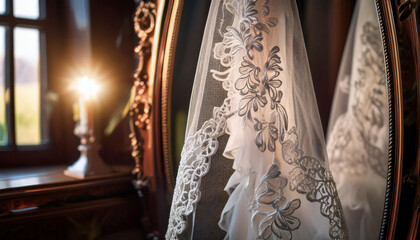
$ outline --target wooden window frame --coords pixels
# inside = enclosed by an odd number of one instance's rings
[[[5,73],[6,87],[9,93],[9,102],[6,106],[6,119],[8,135],[8,144],[5,146],[0,146],[0,168],[17,168],[38,166],[43,165],[64,164],[68,164],[70,158],[74,158],[73,154],[68,154],[70,149],[76,148],[77,142],[76,138],[72,136],[72,127],[74,123],[71,114],[71,102],[65,99],[61,100],[57,103],[53,112],[50,117],[46,119],[45,109],[46,105],[44,97],[49,90],[59,94],[59,98],[66,98],[62,90],[65,84],[60,82],[60,73],[53,69],[61,69],[67,54],[67,44],[65,40],[66,34],[66,24],[65,20],[68,16],[64,15],[63,19],[64,4],[53,0],[39,0],[39,8],[40,14],[38,19],[26,19],[13,16],[13,0],[6,0],[6,10],[4,14],[0,16],[0,25],[6,26],[6,38]],[[39,30],[40,38],[40,48],[41,114],[41,137],[46,136],[47,141],[43,142],[38,145],[17,145],[16,142],[14,85],[15,79],[13,29],[16,27],[21,27],[35,29]],[[53,131],[58,129],[63,129],[60,131]]]

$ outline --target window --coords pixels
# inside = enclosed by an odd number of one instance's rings
[[[9,148],[13,150],[27,146],[39,146],[48,142],[48,134],[45,116],[46,107],[43,98],[47,86],[46,75],[46,52],[44,24],[45,20],[45,10],[40,0],[0,0],[0,50],[0,92],[2,97],[0,100],[0,145]]]
[[[61,117],[61,113],[52,112],[51,96],[58,98],[56,94],[51,94],[52,79],[57,79],[56,75],[51,74],[51,69],[59,69],[59,54],[52,55],[52,52],[57,52],[57,43],[63,39],[56,36],[63,33],[56,30],[63,26],[63,21],[56,16],[60,14],[58,1],[44,0],[0,0],[0,168],[25,167],[55,163],[59,163],[62,147],[57,147],[60,143],[58,138],[52,135],[52,128],[62,128],[62,125],[53,123],[49,116],[54,114]],[[57,116],[54,122],[61,122]],[[47,21],[49,17],[55,21]]]
[[[77,148],[81,139],[74,135],[73,104],[77,103],[77,95],[68,88],[75,78],[82,76],[87,61],[91,63],[88,68],[113,88],[103,98],[95,118],[95,135],[102,146],[101,153],[106,161],[121,163],[121,151],[127,158],[123,161],[132,163],[129,150],[124,144],[128,141],[128,133],[125,128],[111,136],[101,136],[120,101],[126,101],[125,96],[132,82],[132,74],[136,63],[132,57],[136,41],[132,18],[135,7],[134,1],[122,1],[108,0],[104,1],[82,0],[0,0],[0,169],[54,165],[70,165],[81,155]],[[115,142],[121,142],[121,146],[116,146]],[[81,25],[84,18],[87,22]]]

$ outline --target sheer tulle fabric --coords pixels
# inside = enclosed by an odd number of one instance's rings
[[[224,156],[233,160],[234,171],[225,188],[230,196],[221,215],[219,226],[226,231],[226,239],[346,239],[347,232],[343,214],[333,178],[329,170],[324,140],[297,10],[295,0],[268,1],[242,0],[214,0],[210,8],[195,79],[189,114],[186,139],[179,168],[166,239],[191,238],[194,227],[194,213],[200,194],[200,180],[209,170],[212,158],[218,148],[224,149]],[[226,146],[220,146],[217,139],[224,134],[230,134]],[[213,99],[221,93],[225,95],[225,99]]]
[[[360,0],[357,4],[348,36],[337,82],[328,132],[327,149],[329,155],[331,170],[334,176],[348,227],[350,239],[378,239],[381,223],[385,196],[388,142],[388,112],[386,80],[382,43],[374,0]]]

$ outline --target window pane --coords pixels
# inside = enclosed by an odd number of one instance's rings
[[[41,89],[40,82],[40,34],[38,29],[16,27],[14,30],[14,46],[15,68],[15,114],[16,136],[16,145],[35,145],[41,143],[41,128],[40,117],[41,108],[40,93]]]
[[[4,0],[0,0],[0,14],[5,14],[6,6],[6,1]]]
[[[15,17],[32,19],[36,19],[39,18],[39,0],[13,0],[13,13]]]
[[[0,146],[8,145],[7,144],[8,141],[7,136],[7,132],[8,134],[6,123],[6,95],[5,68],[5,28],[4,26],[0,26]]]

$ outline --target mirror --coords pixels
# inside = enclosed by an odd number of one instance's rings
[[[403,166],[402,156],[403,148],[403,115],[413,115],[412,111],[402,112],[402,93],[408,89],[412,93],[417,91],[416,72],[401,71],[403,60],[413,58],[413,51],[410,55],[402,50],[414,46],[419,46],[411,27],[416,19],[414,7],[378,0],[373,7],[375,11],[372,17],[377,23],[371,20],[369,24],[354,24],[355,36],[353,40],[347,34],[353,12],[354,2],[344,3],[338,9],[335,1],[318,5],[311,1],[298,1],[299,12],[316,94],[322,121],[325,132],[332,104],[346,106],[350,108],[330,117],[328,138],[337,139],[337,145],[327,143],[330,161],[341,159],[340,154],[351,154],[344,151],[337,153],[340,141],[354,150],[364,151],[365,155],[359,152],[360,160],[355,160],[357,164],[367,164],[379,176],[372,188],[375,192],[377,198],[368,200],[374,202],[385,202],[372,207],[377,207],[375,221],[376,234],[382,239],[416,234],[414,223],[419,209],[414,206],[419,190],[414,190],[418,184],[418,161],[411,160]],[[153,132],[160,143],[153,146],[155,151],[162,152],[157,161],[161,158],[169,193],[173,190],[181,148],[183,143],[189,98],[200,48],[200,38],[203,33],[210,1],[197,2],[185,0],[179,1],[158,2],[158,6],[169,8],[164,18],[168,19],[162,26],[170,31],[162,36],[163,62],[157,61],[155,85],[162,83],[162,92],[153,92],[155,104],[162,95],[162,108],[158,107],[162,112],[161,128],[156,123]],[[407,204],[404,213],[416,209],[407,225],[402,224],[402,213],[397,211],[401,196],[411,196],[404,200]],[[346,111],[350,112],[347,121],[360,123],[350,130],[343,128],[349,126],[342,116]],[[358,58],[352,49],[359,44],[371,44],[361,48]],[[346,59],[346,53],[341,57],[346,39],[348,45],[355,45],[345,48],[351,56]],[[416,160],[417,152],[405,146],[404,151],[409,152]],[[372,85],[360,80],[370,77],[375,79]],[[402,173],[412,182],[404,185],[402,181]],[[400,74],[406,74],[409,83],[402,83]],[[347,72],[354,73],[354,79],[345,72],[343,65],[350,66]],[[339,90],[349,93],[340,101]],[[407,134],[416,142],[419,134]],[[352,146],[347,139],[352,138],[359,141]],[[405,125],[416,126],[415,120],[407,121]],[[377,184],[382,184],[382,190],[376,189]],[[360,67],[351,67],[357,61]],[[335,90],[335,103],[331,100]],[[200,221],[200,216],[196,216],[196,223]],[[342,180],[343,186],[350,181]],[[220,182],[226,183],[229,176]],[[346,166],[344,162],[335,166]],[[370,197],[368,193],[357,193]],[[411,103],[418,103],[416,97]],[[323,30],[327,35],[318,33]],[[359,181],[361,186],[366,181]],[[350,61],[346,65],[342,61]],[[341,118],[343,123],[337,124]],[[163,69],[160,79],[159,72]],[[341,135],[333,132],[346,133]],[[154,119],[154,123],[160,120]]]
[[[363,1],[341,4],[325,1],[298,1],[298,7],[310,65],[312,69],[313,81],[324,129],[328,129],[327,149],[330,167],[334,176],[348,226],[351,239],[374,239],[379,237],[385,198],[388,141],[388,96],[381,35],[374,1]],[[205,24],[210,1],[197,2],[185,0],[182,12],[175,55],[174,68],[172,81],[170,109],[171,123],[169,127],[171,138],[170,142],[172,149],[168,160],[173,163],[175,172],[181,156],[190,97]],[[196,221],[205,223],[206,229],[211,223],[208,213],[203,213],[197,208]],[[211,185],[223,190],[230,174],[225,174],[223,181],[211,181],[207,184],[202,179],[202,184]],[[223,165],[212,163],[211,168],[232,168],[229,164]],[[206,193],[202,192],[202,198],[207,198]],[[200,234],[200,227],[196,226],[196,231]],[[224,196],[220,196],[221,201],[227,200]],[[221,209],[217,209],[215,214],[220,214]],[[207,176],[214,174],[211,169]],[[199,217],[201,212],[206,217]],[[332,96],[335,91],[334,102]],[[217,179],[223,178],[219,174]],[[336,54],[344,51],[344,54]]]

